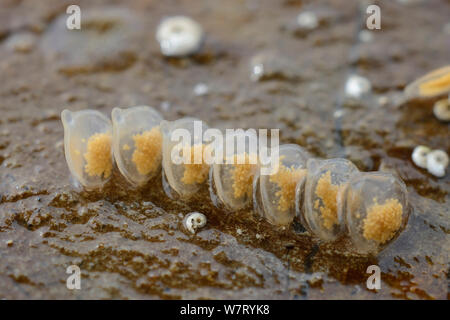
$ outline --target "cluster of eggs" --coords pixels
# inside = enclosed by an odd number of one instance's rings
[[[216,151],[204,135],[199,135],[194,124],[200,119],[184,118],[173,121],[165,121],[158,112],[147,106],[138,106],[125,109],[113,108],[112,120],[96,110],[85,110],[74,112],[64,110],[61,116],[64,127],[65,156],[70,170],[75,179],[87,190],[101,188],[111,177],[115,162],[121,174],[134,186],[142,186],[161,172],[164,190],[171,198],[188,199],[198,192],[202,186],[209,184],[210,197],[213,204],[227,211],[235,211],[251,207],[273,225],[282,226],[288,225],[297,217],[309,232],[325,241],[334,241],[347,232],[359,252],[375,254],[395,239],[407,222],[409,211],[406,187],[398,177],[384,172],[359,172],[353,163],[345,159],[314,159],[302,147],[292,144],[279,145],[278,160],[270,174],[260,174],[262,165],[257,152],[249,147],[248,140],[244,150],[222,150],[221,154],[225,161],[207,162],[206,154],[214,155]],[[183,129],[190,133],[190,143],[181,145],[173,141],[173,136],[177,129]],[[174,154],[192,160],[181,162],[173,161]],[[203,132],[207,129],[207,125],[201,121]]]

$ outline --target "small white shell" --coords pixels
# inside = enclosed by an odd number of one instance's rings
[[[431,149],[425,146],[420,145],[416,147],[415,147],[412,154],[412,159],[414,163],[414,164],[421,168],[427,168],[427,156],[431,150]]]
[[[442,150],[434,150],[427,154],[427,171],[437,177],[444,177],[446,173],[446,169],[448,165],[449,161],[449,158],[446,152]]]
[[[303,225],[313,234],[326,241],[331,241],[337,239],[341,234],[343,230],[343,222],[338,215],[338,209],[340,205],[339,193],[345,186],[348,180],[359,171],[351,161],[344,159],[333,159],[325,160],[309,159],[307,162],[307,177],[303,202],[303,210],[299,212]]]
[[[441,121],[450,121],[450,96],[449,98],[440,100],[435,103],[433,108],[433,112],[436,117],[437,118]]]
[[[190,18],[185,16],[172,16],[174,17],[165,18],[159,25],[156,33],[156,37],[160,45],[161,51],[163,55],[173,57],[178,57],[190,55],[198,51],[202,45],[204,34],[202,27],[197,22]]]
[[[258,188],[257,192],[254,192],[254,208],[259,211],[260,215],[266,218],[268,222],[274,225],[287,225],[293,221],[295,214],[295,194],[297,183],[303,183],[306,179],[306,162],[309,157],[308,153],[304,149],[297,145],[293,144],[286,144],[279,147],[279,162],[278,171],[271,175],[260,175],[258,179],[256,188]]]
[[[117,108],[112,109],[113,137],[114,155],[118,167],[123,176],[133,185],[143,185],[158,172],[161,164],[162,156],[162,136],[159,125],[162,120],[162,116],[152,108],[147,106],[138,106],[125,109]]]
[[[205,226],[207,222],[207,219],[205,215],[201,213],[197,212],[193,212],[188,214],[187,214],[183,220],[183,224],[186,229],[187,230],[193,234],[195,234],[197,230]]]
[[[406,224],[410,213],[407,196],[407,190],[405,185],[400,179],[389,173],[377,172],[371,172],[367,173],[358,173],[352,177],[340,195],[342,201],[338,209],[340,218],[344,221],[350,237],[357,251],[365,254],[370,253],[375,254],[380,251],[387,245],[394,240]]]
[[[100,188],[109,180],[112,174],[113,165],[112,144],[112,125],[110,120],[104,115],[98,111],[94,110],[85,110],[74,112],[65,109],[61,114],[61,118],[64,126],[64,144],[66,161],[71,172],[75,179],[84,187],[89,190]]]
[[[163,158],[162,162],[163,172],[163,185],[168,196],[173,198],[177,196],[172,193],[172,189],[179,196],[183,198],[189,198],[199,190],[202,184],[206,183],[210,166],[204,161],[203,155],[207,145],[203,139],[202,133],[209,129],[205,122],[194,118],[183,118],[175,121],[169,121],[163,120],[160,125],[163,135]],[[187,164],[184,160],[189,158],[190,155],[191,164]]]

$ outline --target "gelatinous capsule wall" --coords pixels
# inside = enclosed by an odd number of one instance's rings
[[[324,241],[334,241],[347,234],[350,238],[356,250],[365,254],[376,254],[397,237],[405,226],[409,215],[409,207],[406,187],[400,179],[391,174],[380,172],[363,173],[359,171],[353,163],[345,159],[313,159],[302,147],[292,144],[277,146],[277,157],[268,174],[262,174],[263,163],[255,146],[256,135],[247,132],[243,139],[243,148],[234,148],[235,135],[227,136],[221,144],[213,143],[204,133],[209,127],[201,120],[193,118],[184,118],[173,121],[164,121],[158,112],[146,105],[126,109],[114,108],[112,112],[112,122],[98,111],[88,110],[73,112],[64,110],[61,116],[64,127],[65,155],[70,170],[76,181],[89,190],[100,188],[109,180],[112,174],[114,159],[121,174],[134,186],[142,186],[151,179],[161,175],[164,190],[169,197],[184,200],[188,199],[208,184],[211,203],[228,213],[251,207],[270,223],[276,226],[287,226],[296,218],[311,234]],[[266,154],[269,147],[257,145],[259,149],[265,148]]]

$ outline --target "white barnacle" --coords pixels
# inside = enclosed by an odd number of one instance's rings
[[[450,97],[447,99],[442,99],[438,101],[434,104],[433,111],[433,112],[436,117],[437,118],[442,121],[450,121]]]
[[[205,215],[201,213],[197,212],[193,212],[188,214],[187,214],[183,221],[183,224],[186,229],[187,230],[193,234],[195,234],[197,230],[205,226],[207,221],[207,219]]]
[[[160,45],[161,51],[163,55],[171,57],[178,57],[190,55],[198,51],[202,44],[204,36],[204,32],[200,24],[188,17],[184,16],[173,16],[163,20],[158,27],[156,34],[156,38]]]
[[[415,165],[419,166],[418,167],[426,169],[427,167],[427,156],[431,151],[431,149],[425,146],[421,145],[414,147],[414,149],[412,155],[412,159]]]
[[[364,95],[370,92],[371,90],[371,83],[367,78],[357,75],[351,75],[347,80],[345,87],[345,92],[347,96],[355,98],[359,98]]]
[[[427,154],[427,171],[437,177],[444,177],[446,173],[446,169],[448,165],[449,161],[449,160],[448,156],[446,152],[442,150],[434,150]]]

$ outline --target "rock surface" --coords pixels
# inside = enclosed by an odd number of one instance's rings
[[[381,3],[382,31],[375,31],[368,41],[358,42],[358,35],[364,26],[365,10],[359,9],[357,0],[303,1],[186,1],[172,2],[131,0],[116,8],[115,1],[76,1],[82,9],[82,31],[68,31],[64,29],[65,9],[75,1],[52,0],[19,2],[7,0],[0,4],[0,211],[0,298],[17,299],[159,298],[308,299],[339,298],[362,299],[396,298],[419,299],[448,299],[448,270],[450,247],[450,175],[437,179],[412,164],[411,151],[419,144],[450,152],[449,124],[437,121],[432,112],[434,101],[401,101],[401,92],[405,85],[426,72],[449,63],[450,35],[444,31],[450,15],[450,4],[443,0],[418,1],[409,6],[393,0]],[[213,128],[280,128],[282,143],[299,143],[316,157],[347,157],[364,171],[383,169],[397,172],[407,184],[413,209],[407,228],[396,241],[374,259],[356,255],[346,240],[333,244],[322,244],[305,233],[298,224],[280,231],[246,211],[228,214],[212,207],[206,189],[190,203],[173,202],[164,194],[159,178],[141,190],[132,190],[117,174],[102,193],[85,193],[74,189],[64,157],[60,113],[65,107],[74,110],[93,108],[109,115],[113,107],[147,104],[159,109],[165,118],[173,120],[186,115],[202,118]],[[163,17],[181,13],[191,16],[203,26],[206,32],[205,46],[197,55],[182,59],[164,58],[153,35]],[[349,101],[343,95],[346,78],[352,72],[368,78],[372,84],[372,94],[363,100]],[[293,24],[301,10],[316,11],[321,22],[318,27],[300,36]],[[183,215],[193,211],[203,212],[209,223],[195,235],[186,234],[182,227]],[[367,266],[377,264],[382,272],[381,291],[366,290]],[[81,290],[68,290],[66,268],[74,264],[82,269]],[[11,50],[11,45],[24,31],[32,40],[25,50]],[[255,61],[265,64],[267,73],[253,82],[249,71]],[[208,95],[194,95],[191,90],[200,82],[208,85]]]

